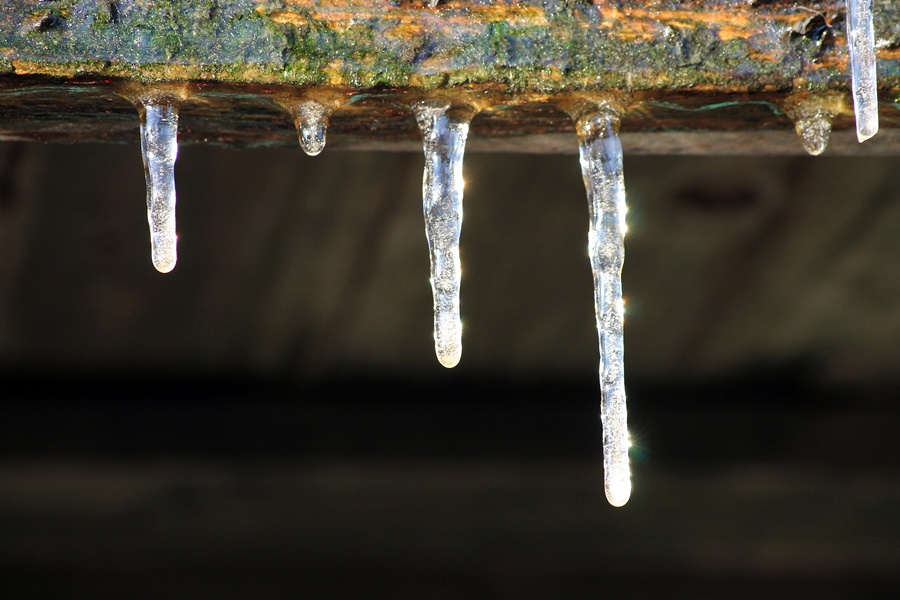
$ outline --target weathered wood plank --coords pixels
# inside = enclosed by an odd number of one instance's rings
[[[784,112],[790,99],[804,94],[834,92],[837,130],[852,124],[842,2],[830,0],[808,8],[785,2],[749,3],[726,0],[707,2],[600,2],[455,0],[430,8],[424,2],[340,0],[156,0],[61,0],[37,3],[15,0],[0,6],[0,138],[48,140],[135,140],[134,108],[119,94],[122,82],[188,81],[191,97],[184,107],[187,126],[182,139],[240,145],[293,143],[290,121],[273,99],[324,87],[341,93],[348,102],[333,116],[332,129],[350,147],[374,139],[387,145],[419,135],[405,105],[425,93],[462,94],[485,109],[473,124],[474,138],[495,139],[529,133],[521,148],[551,148],[533,136],[572,131],[566,115],[553,106],[570,94],[615,90],[629,93],[623,131],[718,131],[789,130],[792,124]],[[899,117],[892,98],[900,83],[900,2],[878,2],[876,16],[879,82],[882,96],[882,128],[895,127]]]
[[[80,74],[145,79],[205,80],[300,85],[344,85],[359,89],[377,87],[443,88],[461,85],[486,84],[526,92],[550,92],[617,88],[662,90],[693,89],[700,85],[731,91],[795,88],[799,82],[817,89],[848,86],[847,55],[843,37],[843,1],[827,0],[810,9],[786,2],[749,3],[733,0],[666,2],[627,0],[623,2],[452,0],[430,10],[424,3],[383,0],[116,0],[62,0],[36,3],[25,0],[6,2],[1,12],[5,72],[66,76]],[[900,73],[900,53],[890,49],[900,36],[893,28],[899,14],[895,2],[878,2],[876,16],[879,46],[879,73],[885,89],[896,87]]]

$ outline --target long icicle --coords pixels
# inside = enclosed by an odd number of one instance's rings
[[[876,65],[872,8],[872,0],[846,0],[847,14],[847,23],[846,30],[850,57],[852,89],[856,119],[858,140],[861,143],[875,135],[879,129]]]
[[[474,111],[466,108],[452,107],[448,101],[437,100],[420,102],[412,106],[422,134],[425,163],[423,182],[423,206],[431,268],[431,281],[434,303],[434,329],[435,349],[438,360],[444,367],[451,368],[458,364],[462,350],[462,326],[460,316],[460,295],[461,273],[459,246],[463,212],[463,185],[462,167],[468,128]]]
[[[146,177],[148,221],[150,226],[152,261],[156,269],[164,274],[174,270],[177,259],[177,244],[175,210],[176,196],[174,173],[174,165],[177,157],[178,107],[175,101],[168,99],[148,99],[142,101],[140,106],[141,126],[141,146]]]
[[[614,506],[623,506],[630,498],[631,482],[628,452],[630,444],[627,423],[626,397],[624,385],[623,350],[624,307],[622,294],[621,273],[624,257],[625,215],[626,211],[622,147],[618,134],[619,114],[610,106],[601,103],[596,109],[581,115],[576,122],[579,141],[581,167],[590,209],[590,221],[588,249],[594,278],[595,311],[600,353],[600,379],[602,395],[601,416],[603,435],[604,476],[606,498]]]

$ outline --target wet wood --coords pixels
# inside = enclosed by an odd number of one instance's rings
[[[123,82],[185,81],[192,95],[184,107],[183,140],[243,146],[295,144],[290,119],[274,100],[325,88],[343,95],[347,103],[332,116],[332,140],[337,146],[391,148],[418,137],[407,103],[428,94],[442,94],[477,104],[483,110],[473,123],[473,143],[487,150],[501,147],[542,152],[560,151],[547,135],[571,132],[568,117],[556,107],[569,95],[626,91],[629,102],[622,131],[647,132],[789,130],[793,127],[784,110],[792,98],[812,93],[837,95],[836,130],[852,127],[843,2],[822,2],[811,8],[784,2],[654,2],[630,0],[621,3],[463,0],[442,2],[432,9],[423,2],[332,0],[113,1],[77,0],[34,3],[18,0],[0,8],[0,138],[49,141],[137,139],[133,106],[120,95]],[[900,116],[893,104],[893,91],[900,85],[899,8],[892,2],[876,3],[879,84],[882,98],[882,129],[895,127]],[[687,143],[680,139],[667,144],[674,152]],[[700,143],[691,152],[706,153]]]

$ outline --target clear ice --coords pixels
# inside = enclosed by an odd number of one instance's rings
[[[815,111],[811,113],[798,116],[794,121],[795,129],[798,134],[805,149],[810,155],[819,155],[823,153],[827,146],[832,128],[832,119],[830,115],[824,111]]]
[[[326,143],[326,133],[331,109],[324,104],[316,100],[305,100],[296,106],[294,117],[294,122],[298,132],[299,142],[304,152],[310,156],[316,156],[324,150]]]
[[[872,6],[872,0],[846,0],[847,12],[847,24],[846,28],[850,57],[852,89],[856,119],[858,141],[862,142],[874,136],[879,129],[876,66]]]
[[[624,257],[625,215],[626,211],[622,148],[618,133],[619,118],[617,112],[608,106],[601,106],[577,119],[581,167],[590,209],[590,225],[588,237],[588,249],[593,273],[596,323],[599,337],[600,361],[599,373],[602,393],[601,416],[603,434],[604,480],[606,497],[612,506],[623,506],[631,496],[631,482],[628,452],[630,444],[627,423],[626,397],[624,385],[623,346],[624,307],[622,294],[621,273]]]
[[[174,176],[174,166],[177,154],[178,108],[174,102],[162,99],[144,100],[141,107],[141,146],[145,171],[147,190],[147,205],[151,239],[152,261],[156,269],[163,273],[168,273],[175,267],[177,256],[176,246],[177,242],[175,216],[176,194]]]
[[[459,246],[462,221],[463,182],[462,167],[466,140],[472,111],[451,108],[450,102],[438,101],[416,103],[413,107],[422,135],[425,160],[423,183],[423,205],[431,268],[431,281],[434,303],[434,334],[436,355],[443,367],[452,368],[458,364],[462,351],[460,309],[460,294],[461,272]]]

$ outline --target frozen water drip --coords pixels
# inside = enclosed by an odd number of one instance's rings
[[[846,34],[849,48],[853,97],[856,120],[858,141],[862,142],[874,136],[879,129],[876,63],[872,7],[872,0],[846,0],[847,12]]]
[[[141,146],[146,179],[148,220],[150,229],[152,261],[156,269],[164,274],[174,270],[177,259],[176,219],[175,215],[176,195],[174,175],[174,166],[177,156],[178,108],[175,101],[167,99],[147,99],[141,101],[140,108],[141,128]]]
[[[316,156],[324,150],[326,143],[326,135],[331,108],[313,98],[297,103],[294,114],[294,121],[298,134],[300,146],[307,155]]]
[[[784,100],[782,107],[787,115],[792,119],[797,133],[805,150],[811,155],[820,155],[826,150],[832,130],[833,119],[845,109],[844,94],[837,92],[811,93],[807,92],[798,92]]]
[[[798,118],[794,121],[795,129],[801,139],[804,149],[811,155],[817,156],[824,152],[828,143],[832,127],[832,123],[831,116],[825,113],[820,111],[807,116],[803,116]]]
[[[460,316],[460,294],[461,272],[459,245],[463,213],[463,183],[462,169],[465,146],[470,121],[475,112],[471,108],[452,106],[449,101],[432,100],[417,103],[412,106],[422,134],[425,163],[423,182],[423,206],[431,269],[431,281],[434,303],[434,334],[436,355],[442,365],[450,369],[458,364],[462,350],[462,326]]]
[[[604,483],[606,497],[613,506],[623,506],[631,496],[631,478],[628,452],[630,445],[627,423],[626,395],[624,385],[623,340],[624,310],[621,277],[624,255],[625,216],[626,211],[622,148],[618,133],[619,113],[611,106],[601,102],[593,109],[583,112],[576,120],[580,154],[580,162],[590,210],[590,224],[588,236],[588,251],[593,272],[596,325],[598,330],[600,357],[599,373],[602,397],[601,416],[603,439]]]

